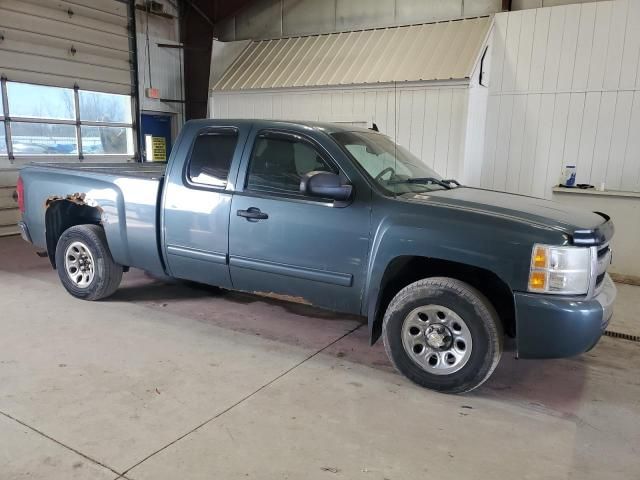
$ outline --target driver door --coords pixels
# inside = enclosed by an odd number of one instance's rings
[[[337,163],[318,142],[304,135],[286,131],[263,130],[254,134],[242,164],[231,206],[229,255],[231,276],[234,288],[247,291],[287,296],[291,299],[339,311],[359,313],[365,273],[369,238],[369,204],[365,199],[367,192],[357,192],[351,202],[335,202],[331,199],[312,197],[300,193],[300,177],[311,171],[327,171],[342,173]]]

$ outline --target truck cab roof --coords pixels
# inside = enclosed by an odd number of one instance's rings
[[[303,131],[311,129],[329,134],[341,132],[375,132],[374,130],[346,123],[335,123],[315,121],[281,120],[259,119],[201,119],[197,120],[191,120],[186,123],[185,126],[193,124],[200,127],[207,126],[256,126],[260,128],[286,128],[286,129]]]

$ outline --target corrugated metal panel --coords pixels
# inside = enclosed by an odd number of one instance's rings
[[[52,2],[48,0],[1,0],[0,29],[4,38],[0,43],[0,74],[12,81],[41,84],[72,88],[77,83],[81,89],[102,91],[112,93],[131,94],[131,68],[127,11],[126,4],[116,0],[77,1],[59,0]]]
[[[490,25],[490,16],[471,19],[407,26],[251,42],[214,86],[214,90],[237,90],[315,86],[384,83],[390,82],[443,80],[468,78]]]

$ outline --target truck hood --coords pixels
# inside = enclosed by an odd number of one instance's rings
[[[560,230],[572,235],[576,244],[598,244],[608,241],[613,234],[613,226],[607,215],[566,206],[555,202],[527,196],[469,187],[462,187],[449,190],[440,190],[427,193],[415,194],[406,194],[401,197],[409,202],[435,204],[447,207],[471,210],[485,214],[502,216],[529,223],[536,224]]]

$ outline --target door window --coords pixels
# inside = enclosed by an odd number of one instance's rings
[[[301,177],[312,171],[322,171],[338,173],[336,169],[327,162],[316,149],[307,141],[273,136],[259,136],[255,143],[250,163],[247,184],[247,189],[291,195],[300,195],[300,185]]]
[[[236,147],[238,135],[236,131],[229,130],[227,131],[208,131],[200,134],[195,140],[191,154],[188,170],[188,179],[195,184],[218,187],[222,188],[226,186],[230,167]]]

